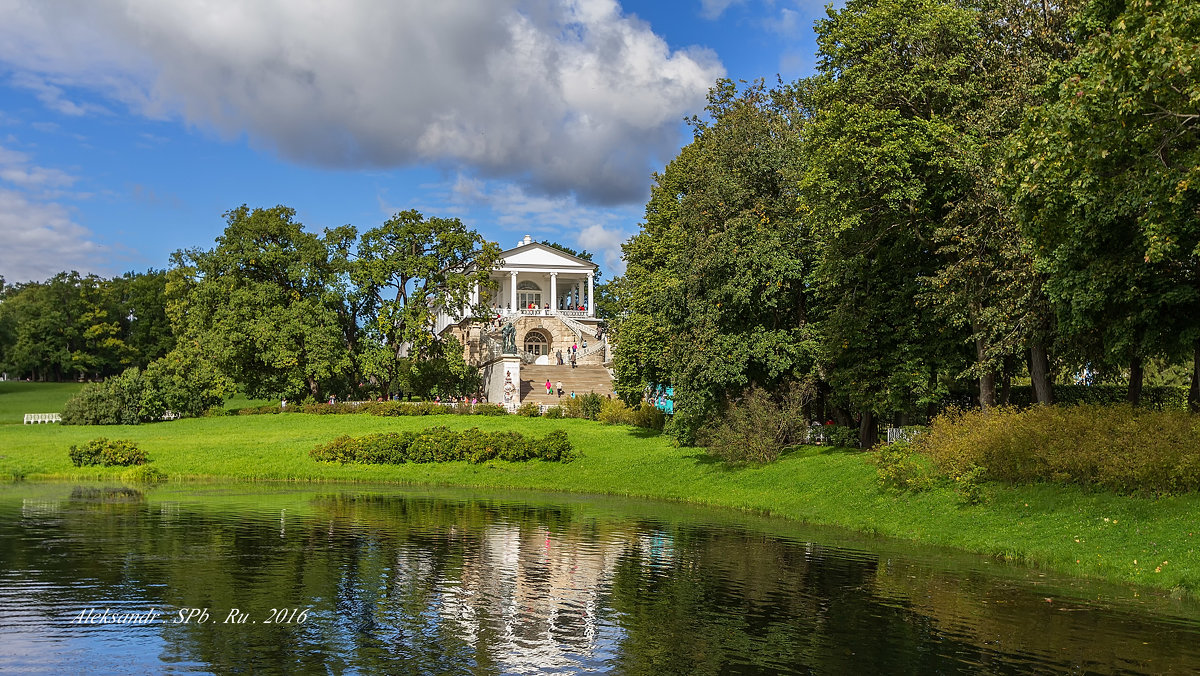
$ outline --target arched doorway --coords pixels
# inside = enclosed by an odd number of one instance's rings
[[[523,348],[525,352],[538,356],[550,354],[550,339],[547,333],[538,329],[533,329],[526,333],[523,340]]]

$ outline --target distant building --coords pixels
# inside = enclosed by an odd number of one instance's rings
[[[434,330],[440,335],[453,335],[464,344],[466,361],[484,369],[485,379],[503,378],[504,373],[493,373],[489,366],[501,358],[503,345],[502,330],[506,323],[514,325],[517,349],[523,363],[532,366],[556,366],[559,353],[569,365],[571,347],[577,347],[576,358],[578,366],[600,367],[611,361],[611,348],[599,328],[599,320],[595,315],[594,263],[536,242],[528,234],[516,247],[502,252],[500,265],[490,275],[497,285],[489,302],[490,313],[483,321],[478,321],[468,308],[462,316],[439,312]],[[563,380],[565,390],[573,373],[565,368],[547,376],[553,381]],[[547,373],[535,368],[525,371],[530,375]],[[477,287],[471,301],[477,302],[481,293]],[[612,390],[610,381],[603,389]],[[486,383],[484,391],[493,391]]]

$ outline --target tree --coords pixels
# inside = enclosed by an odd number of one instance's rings
[[[486,296],[491,287],[490,273],[499,260],[500,248],[454,218],[427,218],[413,209],[398,213],[379,227],[362,234],[350,276],[362,298],[366,330],[373,342],[364,361],[364,371],[376,381],[383,392],[393,392],[403,382],[415,382],[412,370],[426,360],[443,357],[444,348],[434,330],[438,309],[461,315],[470,307],[476,317],[489,317]],[[477,299],[472,296],[477,287],[482,291]]]
[[[251,210],[244,205],[225,214],[227,226],[214,249],[181,251],[173,255],[168,310],[180,339],[194,344],[225,374],[244,387],[250,397],[322,398],[322,391],[328,389],[341,393],[353,377],[350,351],[340,310],[344,303],[338,278],[343,269],[337,262],[329,240],[303,230],[292,209],[283,206]],[[332,237],[339,244],[340,234]]]
[[[917,308],[924,280],[934,275],[941,262],[935,250],[934,237],[970,181],[964,162],[953,147],[958,109],[977,95],[973,74],[979,49],[977,16],[967,8],[938,0],[850,0],[842,11],[829,10],[829,18],[818,23],[819,75],[810,84],[812,119],[806,128],[804,173],[800,179],[805,211],[820,240],[821,256],[813,278],[819,290],[825,367],[834,390],[846,397],[861,416],[860,443],[864,448],[876,445],[879,415],[906,410],[938,396],[937,374],[962,362],[956,352],[965,337],[941,322],[930,322]]]
[[[1047,103],[1032,108],[1010,147],[1010,189],[1015,195],[1024,231],[1033,243],[1038,265],[1048,273],[1047,291],[1057,306],[1066,332],[1101,355],[1123,355],[1131,365],[1131,399],[1144,358],[1190,348],[1194,361],[1191,406],[1200,411],[1200,104],[1200,80],[1195,69],[1200,48],[1200,8],[1195,3],[1155,0],[1132,3],[1105,0],[1089,4],[1077,25],[1085,41],[1076,56],[1056,70],[1042,94]]]
[[[709,92],[709,120],[692,119],[694,140],[654,180],[642,230],[623,247],[629,269],[617,285],[630,313],[618,322],[615,364],[619,390],[626,398],[636,397],[647,383],[674,385],[677,429],[687,439],[707,414],[721,409],[754,384],[779,397],[812,371],[815,349],[809,315],[812,290],[805,284],[815,253],[796,209],[790,165],[797,161],[800,117],[793,89],[782,87],[768,91],[760,81],[740,90],[732,81],[722,80]]]

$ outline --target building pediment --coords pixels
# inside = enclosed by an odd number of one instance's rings
[[[555,248],[535,242],[531,242],[503,252],[501,256],[502,261],[497,270],[524,269],[572,269],[582,272],[596,269],[596,264],[581,258],[573,256]]]

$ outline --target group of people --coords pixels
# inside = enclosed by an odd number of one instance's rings
[[[564,394],[564,389],[562,381],[558,381],[556,385],[552,385],[551,381],[548,379],[545,384],[546,392],[547,395],[553,395],[557,390],[557,395],[560,399]],[[574,391],[572,390],[569,395],[572,400],[576,396]]]
[[[579,349],[587,349],[587,341],[585,336],[581,344],[573,343],[567,350],[568,353],[565,360],[561,349],[556,352],[557,364],[561,366],[569,362],[572,368],[576,368]]]

